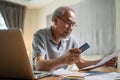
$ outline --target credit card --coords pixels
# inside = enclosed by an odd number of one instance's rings
[[[90,45],[87,43],[84,44],[80,47],[78,48],[81,50],[83,51],[81,53],[88,49],[89,47],[90,49]]]

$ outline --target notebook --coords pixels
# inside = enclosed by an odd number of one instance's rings
[[[28,55],[26,49],[22,35],[21,31],[17,29],[11,29],[7,30],[0,30],[0,78],[15,78],[19,79],[17,78],[22,79],[35,79],[46,76],[53,74],[51,72],[39,71],[33,71],[30,63]]]

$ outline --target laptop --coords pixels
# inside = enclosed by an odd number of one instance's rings
[[[41,71],[33,71],[30,63],[28,55],[26,49],[22,35],[21,31],[18,29],[10,29],[6,30],[0,30],[0,78],[10,78],[25,79],[36,79],[47,76],[52,75],[52,73],[51,72]]]

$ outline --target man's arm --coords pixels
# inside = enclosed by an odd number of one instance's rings
[[[45,60],[44,56],[38,56],[36,57],[35,58],[35,69],[38,70],[46,71],[50,71],[60,66],[65,64],[61,57],[55,58],[56,59]]]
[[[44,56],[39,56],[35,57],[35,69],[37,70],[41,70],[44,71],[42,70],[47,71],[51,71],[61,66],[66,65],[72,64],[78,62],[78,61],[80,58],[79,52],[80,53],[79,49],[75,48],[74,49],[70,49],[68,52],[63,55],[63,56],[48,60],[46,60]]]

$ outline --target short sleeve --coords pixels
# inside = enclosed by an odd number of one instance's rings
[[[38,37],[38,35],[34,35],[33,37],[32,44],[32,55],[33,61],[35,57],[39,55],[41,55],[45,56],[46,52],[46,49],[45,40],[42,40],[45,38],[41,38],[43,37],[39,35]]]

